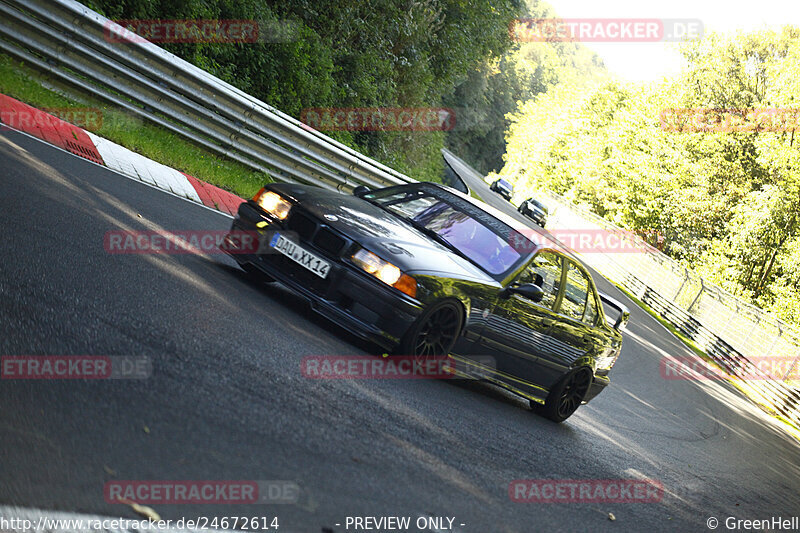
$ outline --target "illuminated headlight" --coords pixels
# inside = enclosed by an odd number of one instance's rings
[[[252,199],[264,210],[280,220],[285,220],[291,210],[292,204],[275,192],[262,190]]]
[[[350,258],[354,263],[363,270],[379,279],[388,285],[390,285],[410,296],[415,297],[417,285],[416,280],[410,276],[401,272],[399,268],[364,249],[360,249]]]

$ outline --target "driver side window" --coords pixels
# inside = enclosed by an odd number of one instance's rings
[[[549,309],[553,309],[560,288],[560,284],[562,269],[562,259],[558,255],[548,252],[542,252],[537,255],[518,280],[519,284],[531,283],[540,286],[544,292],[544,296],[538,305]]]

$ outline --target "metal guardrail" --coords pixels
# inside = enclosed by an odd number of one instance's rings
[[[317,185],[345,192],[361,184],[378,187],[411,182],[415,180],[359,153],[147,41],[110,39],[109,30],[120,26],[73,0],[0,0],[0,50],[51,76],[58,81],[169,130],[215,153],[272,176],[276,180]]]
[[[553,192],[549,192],[551,207],[548,229],[582,229],[599,228],[615,234],[625,245],[619,249],[639,249],[631,253],[582,253],[582,258],[604,276],[619,284],[650,307],[682,333],[694,341],[720,366],[729,374],[739,378],[738,385],[747,389],[750,394],[788,419],[800,425],[800,382],[789,380],[790,375],[800,373],[800,334],[788,324],[741,300],[699,277],[640,238],[600,217],[575,205]],[[767,372],[755,362],[776,361],[784,372],[777,374]]]

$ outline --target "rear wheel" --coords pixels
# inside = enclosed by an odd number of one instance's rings
[[[460,333],[463,322],[463,313],[461,305],[454,301],[447,300],[433,305],[423,312],[406,333],[398,346],[400,355],[408,355],[426,358],[447,356],[454,345],[457,338]]]
[[[589,390],[593,377],[592,371],[587,367],[581,367],[570,372],[549,392],[544,406],[531,404],[535,411],[553,421],[558,423],[562,422],[571,416],[581,404]]]

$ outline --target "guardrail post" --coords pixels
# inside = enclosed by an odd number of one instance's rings
[[[696,296],[692,302],[687,308],[687,312],[691,313],[693,308],[698,301],[705,289],[705,285],[703,280],[701,277],[700,280],[701,287]]]
[[[688,269],[684,268],[684,278],[681,284],[672,299],[673,301],[677,301],[677,299],[689,278],[689,274]]]

